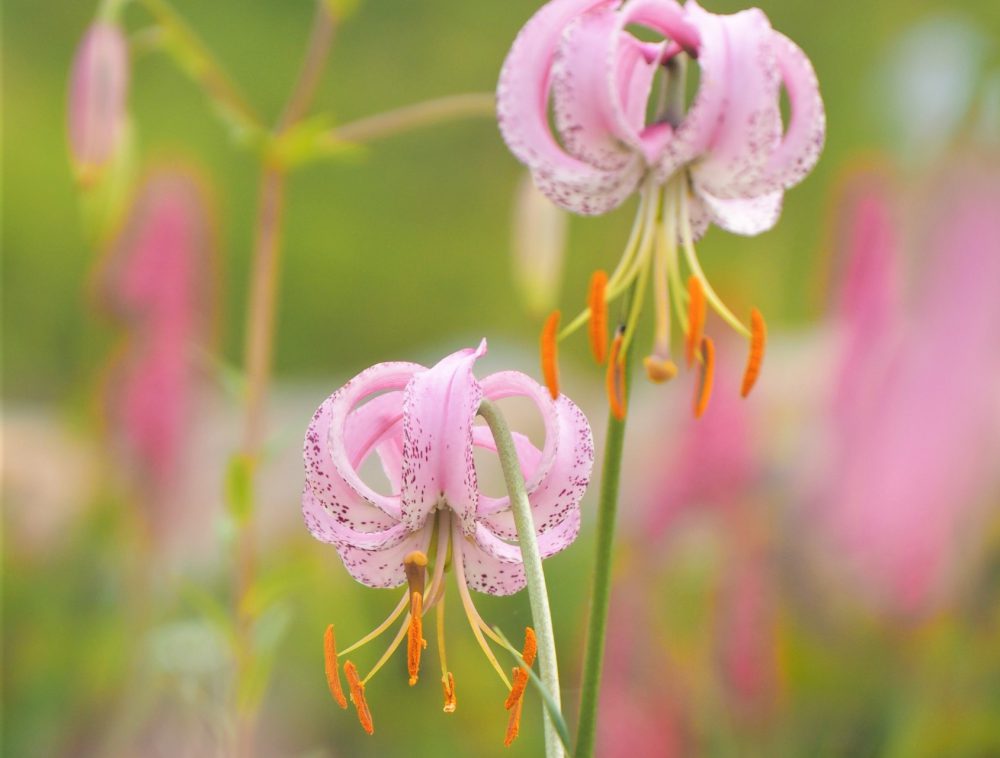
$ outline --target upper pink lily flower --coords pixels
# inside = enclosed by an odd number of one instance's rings
[[[609,276],[596,276],[586,310],[559,334],[557,317],[551,317],[544,334],[543,367],[555,394],[554,344],[590,320],[594,353],[600,363],[606,355],[606,305],[635,286],[636,290],[619,344],[612,347],[612,373],[631,343],[645,290],[652,276],[656,321],[653,349],[644,361],[649,379],[662,383],[677,374],[671,351],[671,305],[685,339],[685,360],[690,367],[697,357],[703,376],[694,405],[696,416],[704,412],[711,389],[714,346],[702,333],[708,305],[751,344],[741,394],[747,395],[759,375],[765,343],[764,318],[754,309],[747,323],[736,317],[713,290],[698,261],[693,244],[711,222],[738,234],[753,235],[771,228],[779,217],[784,190],[802,180],[816,163],[825,139],[825,114],[814,70],[801,49],[773,28],[759,8],[725,16],[708,13],[692,0],[683,7],[673,0],[551,0],[529,20],[513,44],[501,72],[497,92],[497,111],[501,134],[516,157],[528,166],[538,187],[559,206],[584,215],[601,214],[618,206],[637,189],[642,193],[635,224],[617,269]],[[698,62],[700,84],[689,109],[684,112],[687,61]],[[612,388],[622,385],[618,376],[608,380],[612,411],[624,407]],[[787,92],[792,111],[785,126],[780,109],[781,88]],[[645,42],[632,32],[641,26],[661,39]],[[689,277],[685,285],[678,248],[682,247]]]
[[[513,433],[543,558],[566,548],[576,538],[580,524],[579,504],[588,483],[593,461],[593,440],[587,420],[575,404],[563,395],[553,401],[544,388],[521,372],[498,372],[478,381],[473,374],[474,362],[486,352],[485,340],[477,349],[459,350],[429,369],[414,363],[383,363],[367,369],[328,398],[316,412],[305,438],[306,483],[303,495],[303,512],[308,529],[318,539],[335,545],[350,574],[369,587],[396,587],[408,582],[409,592],[378,631],[383,631],[411,605],[387,659],[409,628],[408,659],[412,684],[416,681],[421,647],[420,620],[425,612],[444,600],[444,570],[453,566],[461,599],[474,634],[507,688],[511,684],[482,635],[494,635],[473,606],[468,588],[494,595],[509,595],[525,587],[525,578],[509,497],[488,497],[479,488],[473,450],[497,450],[489,427],[473,425],[482,400],[524,396],[536,404],[545,425],[545,442],[540,450],[523,434]],[[392,494],[381,494],[363,481],[358,468],[375,452],[391,485]],[[361,690],[352,683],[352,695],[366,730],[372,728]],[[443,669],[446,709],[454,707],[454,683],[450,673]],[[373,633],[351,648],[338,651],[330,642],[327,662],[352,650],[377,635]],[[348,679],[363,684],[350,663],[346,664]],[[331,676],[331,689],[339,691],[339,680]],[[427,566],[433,573],[425,588]]]
[[[125,131],[127,90],[129,74],[128,46],[121,28],[116,24],[100,21],[91,25],[79,45],[72,64],[69,95],[68,132],[71,157],[79,180],[85,184],[91,183],[112,159],[121,143]]]

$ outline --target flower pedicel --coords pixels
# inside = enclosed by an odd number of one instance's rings
[[[369,587],[383,588],[407,585],[407,591],[385,621],[356,643],[338,651],[332,624],[325,633],[326,672],[332,695],[343,708],[348,704],[338,676],[339,659],[380,636],[405,614],[396,636],[370,672],[362,678],[351,660],[343,663],[351,697],[364,730],[373,733],[373,719],[365,698],[365,686],[406,639],[409,683],[417,683],[423,647],[423,615],[435,609],[445,713],[456,710],[455,675],[447,667],[443,630],[446,571],[454,569],[459,595],[473,634],[508,693],[508,745],[516,736],[528,672],[516,667],[510,680],[486,640],[503,644],[475,609],[469,588],[494,595],[510,595],[525,587],[525,576],[509,497],[493,498],[480,492],[473,455],[474,447],[497,450],[490,428],[473,424],[481,402],[522,395],[536,403],[547,432],[540,450],[524,434],[512,433],[525,481],[541,555],[546,558],[572,544],[580,527],[579,503],[589,481],[594,455],[591,429],[580,409],[563,395],[553,400],[541,385],[520,372],[504,371],[476,380],[472,365],[487,351],[484,340],[478,349],[459,350],[429,369],[414,363],[382,363],[367,369],[328,398],[316,412],[305,438],[306,485],[303,494],[303,514],[309,530],[318,539],[335,545],[350,575]],[[391,496],[378,493],[360,479],[358,468],[374,451],[393,487]],[[528,628],[522,657],[530,666],[535,656],[534,632]]]

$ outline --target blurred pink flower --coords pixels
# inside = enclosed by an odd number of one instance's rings
[[[197,343],[207,338],[211,308],[214,243],[210,214],[202,186],[192,174],[174,169],[160,169],[150,173],[136,194],[122,232],[112,246],[107,263],[100,272],[101,295],[115,315],[127,326],[127,338],[123,353],[112,369],[107,389],[110,419],[127,457],[148,493],[162,496],[170,488],[177,472],[177,463],[191,420],[191,405],[197,371]]]
[[[854,228],[871,232],[855,234],[849,249],[844,301],[853,307],[841,308],[843,376],[860,375],[867,386],[855,380],[837,392],[833,407],[834,449],[821,487],[826,520],[842,560],[862,574],[864,588],[898,611],[918,614],[942,596],[975,535],[976,515],[997,483],[1000,440],[998,436],[997,377],[1000,371],[1000,205],[1000,171],[991,159],[977,165],[960,160],[934,179],[931,191],[915,209],[908,249],[921,274],[905,302],[894,308],[897,253],[903,249],[886,226],[888,202],[877,198],[874,184],[854,205]]]
[[[580,524],[579,503],[587,486],[593,462],[593,442],[589,424],[579,408],[562,394],[554,401],[541,385],[520,372],[499,372],[477,381],[472,372],[475,361],[487,352],[485,339],[478,348],[457,351],[429,369],[413,363],[382,363],[365,370],[328,398],[315,413],[305,438],[306,483],[302,501],[305,523],[315,538],[334,545],[351,576],[369,587],[396,587],[408,582],[411,610],[403,625],[411,628],[408,650],[411,684],[416,681],[419,658],[421,616],[443,598],[445,560],[453,561],[459,592],[474,635],[505,684],[511,686],[481,634],[486,628],[470,597],[469,588],[493,595],[509,595],[525,587],[525,576],[509,497],[489,497],[480,491],[473,452],[476,447],[497,450],[489,427],[473,425],[482,401],[524,396],[535,404],[545,424],[545,441],[541,451],[524,435],[514,434],[543,558],[565,549],[576,538]],[[380,494],[362,480],[358,469],[374,450],[393,489],[391,494]],[[406,596],[378,631],[389,627],[406,608]],[[355,696],[363,726],[371,731],[370,715]],[[424,586],[428,554],[436,556],[429,585]],[[402,641],[402,629],[390,652]],[[429,550],[436,534],[436,553]]]
[[[824,142],[824,112],[812,66],[799,48],[773,28],[759,8],[730,15],[710,14],[692,0],[683,7],[671,0],[552,0],[529,20],[514,43],[502,69],[497,92],[499,127],[511,151],[531,169],[537,185],[556,203],[579,214],[600,214],[620,204],[650,174],[661,184],[679,170],[687,171],[694,194],[690,212],[700,226],[711,220],[734,232],[752,234],[771,227],[778,217],[783,189],[799,182],[814,166]],[[662,118],[647,124],[647,106],[657,69],[685,50],[699,63],[701,81],[690,110],[676,124]],[[784,135],[778,96],[784,83],[793,111]],[[644,25],[665,38],[657,43],[639,41],[628,27]],[[561,145],[551,132],[548,115],[550,90],[554,98],[555,126]]]
[[[751,343],[741,394],[748,395],[758,377],[763,358],[766,329],[762,315],[754,309],[747,324],[732,313],[712,288],[697,259],[693,242],[713,223],[737,234],[755,235],[773,227],[779,217],[784,190],[802,181],[818,160],[825,137],[825,113],[812,64],[795,44],[774,29],[759,8],[725,16],[708,13],[692,0],[683,7],[673,0],[550,0],[527,22],[514,42],[502,68],[497,89],[498,128],[512,153],[529,168],[537,187],[557,205],[584,216],[606,213],[639,189],[641,199],[633,229],[616,270],[588,298],[589,307],[558,335],[561,340],[592,318],[592,338],[597,362],[604,363],[603,308],[634,286],[642,293],[652,277],[656,323],[652,350],[645,360],[647,375],[654,382],[666,382],[678,373],[671,349],[671,307],[686,339],[685,358],[690,367],[698,356],[704,376],[693,408],[701,416],[711,394],[714,345],[702,334],[707,306]],[[698,62],[699,87],[689,109],[683,114],[686,59]],[[551,377],[558,318],[552,315],[543,334],[545,373]],[[621,340],[620,356],[634,337],[642,297],[634,297]],[[658,72],[664,77],[655,115],[646,117]],[[791,111],[786,130],[780,109],[782,86],[787,93]],[[642,26],[662,39],[658,42],[643,41],[632,32]],[[684,282],[678,246],[682,247],[690,279]],[[613,391],[608,390],[613,410],[621,407]]]
[[[113,23],[99,21],[92,24],[85,34],[76,52],[71,68],[68,109],[68,130],[70,153],[78,179],[85,184],[92,183],[113,158],[120,145],[125,131],[127,90],[129,75],[128,46],[121,28]]]

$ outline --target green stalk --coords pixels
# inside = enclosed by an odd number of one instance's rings
[[[484,398],[478,412],[487,423],[493,435],[509,495],[519,540],[537,643],[541,680],[555,702],[554,707],[561,711],[559,679],[555,643],[548,597],[539,548],[523,476],[512,437],[507,423],[497,406]],[[546,754],[547,758],[561,758],[564,754],[558,730],[547,709],[543,708]]]
[[[612,553],[614,542],[620,478],[623,453],[626,419],[619,420],[609,413],[602,472],[596,536],[596,554],[582,682],[582,689],[575,756],[579,758],[590,758],[594,753],[597,721],[596,717],[605,644],[612,575]],[[629,357],[627,353],[622,358],[624,365],[624,406],[628,409]]]

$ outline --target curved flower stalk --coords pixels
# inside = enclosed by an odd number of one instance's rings
[[[404,616],[400,629],[381,658],[363,679],[349,660],[343,665],[362,726],[371,734],[374,725],[363,694],[365,686],[406,639],[410,685],[417,682],[423,647],[422,617],[435,608],[445,712],[456,710],[455,678],[447,666],[443,628],[446,573],[453,568],[462,605],[475,638],[509,694],[508,744],[516,735],[527,674],[518,668],[509,679],[487,641],[504,645],[476,610],[469,589],[494,595],[510,595],[525,587],[526,579],[510,497],[492,498],[480,492],[473,453],[475,447],[496,451],[498,444],[489,428],[472,424],[482,401],[523,395],[534,402],[544,420],[546,436],[541,450],[522,434],[511,435],[531,508],[539,551],[543,558],[565,549],[575,538],[580,526],[579,502],[588,483],[593,460],[593,438],[584,414],[564,395],[553,401],[543,387],[519,372],[500,372],[477,381],[472,372],[474,362],[486,352],[485,340],[477,349],[459,350],[429,369],[413,363],[382,363],[361,373],[325,401],[313,418],[305,439],[306,484],[303,495],[303,514],[309,530],[317,539],[335,545],[350,575],[369,587],[391,588],[406,584],[408,589],[386,621],[356,643],[338,651],[329,628],[326,648],[328,677],[334,698],[346,708],[338,673],[338,659],[373,640]],[[358,468],[375,452],[392,486],[392,495],[379,494],[361,479]],[[534,656],[534,634],[529,630],[523,657],[529,664]]]
[[[667,381],[677,373],[671,348],[671,309],[684,332],[686,364],[701,361],[703,377],[695,402],[696,416],[702,413],[710,393],[714,347],[703,331],[708,306],[752,344],[741,390],[744,397],[753,388],[762,362],[766,327],[756,309],[746,324],[734,315],[715,292],[700,266],[693,244],[712,222],[731,232],[752,236],[771,228],[778,220],[784,190],[801,181],[817,161],[824,141],[825,115],[812,65],[796,45],[773,28],[759,8],[725,16],[708,13],[692,0],[683,7],[671,0],[552,0],[529,20],[514,43],[502,69],[496,94],[500,131],[514,155],[529,167],[538,187],[559,206],[583,215],[605,214],[638,190],[640,199],[635,222],[620,263],[610,276],[595,276],[586,310],[559,333],[557,314],[550,317],[542,355],[547,377],[554,377],[555,337],[565,338],[590,320],[593,350],[599,363],[606,357],[606,306],[631,290],[625,324],[610,352],[620,360],[627,353],[650,278],[654,292],[656,323],[654,345],[644,364],[651,381]],[[688,60],[698,62],[700,85],[689,109],[683,112],[685,67]],[[792,113],[786,129],[779,110],[782,86],[788,94]],[[639,25],[662,37],[660,42],[642,41],[629,31]],[[622,406],[617,380],[610,382],[613,410]],[[690,276],[684,283],[680,250]],[[621,373],[612,360],[611,373]]]
[[[126,107],[129,72],[128,46],[121,28],[115,23],[108,21],[97,21],[90,26],[79,45],[72,64],[68,97],[68,138],[71,158],[78,181],[85,186],[93,184],[115,156],[122,143],[126,127]]]

